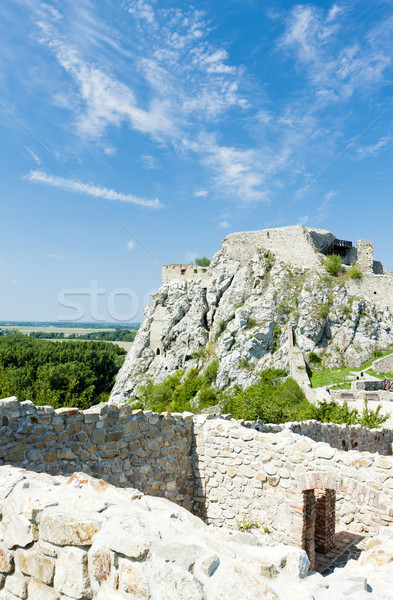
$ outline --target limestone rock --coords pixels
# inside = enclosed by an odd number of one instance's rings
[[[44,583],[50,585],[53,581],[55,566],[53,560],[50,559],[41,555],[37,552],[33,550],[28,550],[18,549],[15,554],[15,563],[22,573],[31,576]]]
[[[55,589],[72,598],[79,600],[92,598],[93,595],[88,574],[88,559],[87,552],[78,548],[64,548],[59,555],[57,563],[54,584]]]
[[[95,521],[84,519],[76,519],[73,515],[49,513],[43,517],[40,530],[40,537],[45,541],[62,546],[71,545],[76,546],[91,545],[93,537],[99,529],[99,524]]]
[[[111,396],[111,402],[117,403],[138,397],[138,389],[148,378],[159,383],[179,369],[198,368],[202,373],[214,356],[219,359],[216,387],[223,388],[236,384],[243,388],[255,382],[261,370],[271,367],[288,368],[289,354],[288,325],[294,328],[298,351],[305,354],[315,351],[326,366],[362,365],[377,348],[385,349],[393,344],[393,304],[390,292],[393,276],[390,272],[374,273],[372,266],[364,264],[361,279],[329,278],[323,265],[325,257],[319,252],[336,238],[331,232],[296,226],[278,229],[232,234],[223,241],[222,249],[215,255],[208,270],[203,272],[191,266],[163,268],[163,284],[145,311],[145,317],[123,366],[118,375]],[[357,252],[363,252],[361,246],[351,251],[352,262]],[[198,410],[198,397],[194,407]]]

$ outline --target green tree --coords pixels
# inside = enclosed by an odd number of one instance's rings
[[[204,257],[198,258],[195,259],[195,265],[198,266],[203,267],[207,267],[211,264],[211,260],[205,256]]]

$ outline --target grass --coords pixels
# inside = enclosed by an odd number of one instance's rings
[[[374,369],[369,368],[368,370],[367,368],[367,374],[371,375],[379,379],[393,379],[393,373],[378,373],[373,370]]]
[[[343,367],[336,369],[319,369],[312,372],[310,379],[312,388],[329,386],[335,389],[351,389],[351,381],[346,378],[353,372],[358,372],[358,373],[367,371],[368,375],[382,379],[386,378],[393,379],[393,373],[383,373],[379,374],[370,368],[372,364],[377,358],[381,358],[393,353],[393,349],[391,348],[383,352],[379,351],[375,351],[373,358],[359,368],[353,367]]]
[[[368,361],[367,363],[363,364],[361,368],[356,370],[364,371],[366,369],[371,366],[374,361],[378,359],[386,356],[393,353],[393,349],[391,346],[391,348],[383,352],[378,350],[374,352],[374,354],[373,358]]]
[[[317,370],[312,373],[310,379],[312,388],[322,387],[327,386],[331,386],[335,385],[336,389],[350,389],[350,383],[346,379],[353,369],[350,367],[342,367],[338,369],[327,369]],[[339,385],[346,385],[349,384],[349,387],[336,387]]]

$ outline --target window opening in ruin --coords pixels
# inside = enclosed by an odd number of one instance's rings
[[[156,350],[156,354],[157,356],[161,354],[161,352],[160,348],[157,348]]]
[[[186,269],[181,269],[181,275],[185,275],[186,273]]]
[[[197,269],[194,269],[194,274],[197,274],[198,270],[197,272]]]
[[[374,295],[378,294],[376,293],[378,292],[374,291]]]
[[[329,489],[311,489],[303,492],[303,522],[302,545],[308,556],[311,564],[310,568],[313,569],[315,565],[315,552],[326,554],[334,547],[335,535],[335,511],[336,495],[335,490]]]

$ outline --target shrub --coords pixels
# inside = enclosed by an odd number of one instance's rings
[[[328,256],[327,256],[324,262],[324,265],[325,269],[329,275],[333,276],[337,276],[341,273],[343,268],[342,263],[341,257],[339,255],[333,254]]]
[[[309,362],[311,363],[320,364],[321,362],[321,357],[316,353],[312,351],[312,352],[309,353]]]
[[[204,381],[209,384],[213,383],[216,379],[219,367],[219,359],[217,358],[210,363],[206,369],[203,378],[204,376]]]
[[[278,423],[295,420],[304,420],[313,418],[314,412],[314,406],[308,403],[302,391],[295,381],[291,379],[283,380],[286,375],[285,371],[276,369],[269,369],[262,372],[259,382],[243,390],[237,390],[232,397],[228,398],[224,405],[224,412],[232,413],[234,417],[249,420],[261,419],[265,422]]]
[[[378,405],[375,411],[368,409],[367,401],[366,399],[364,406],[362,413],[361,413],[356,409],[350,409],[345,401],[342,406],[335,401],[321,401],[316,409],[316,415],[314,418],[321,422],[331,422],[341,424],[355,425],[358,424],[368,428],[379,428],[389,417],[389,415],[380,415],[381,405]]]
[[[202,267],[206,267],[210,266],[211,262],[211,260],[205,256],[204,257],[198,258],[195,259],[195,265],[198,266]]]
[[[362,276],[362,272],[358,265],[356,263],[352,265],[348,271],[348,276],[351,278],[356,279],[360,279]]]

